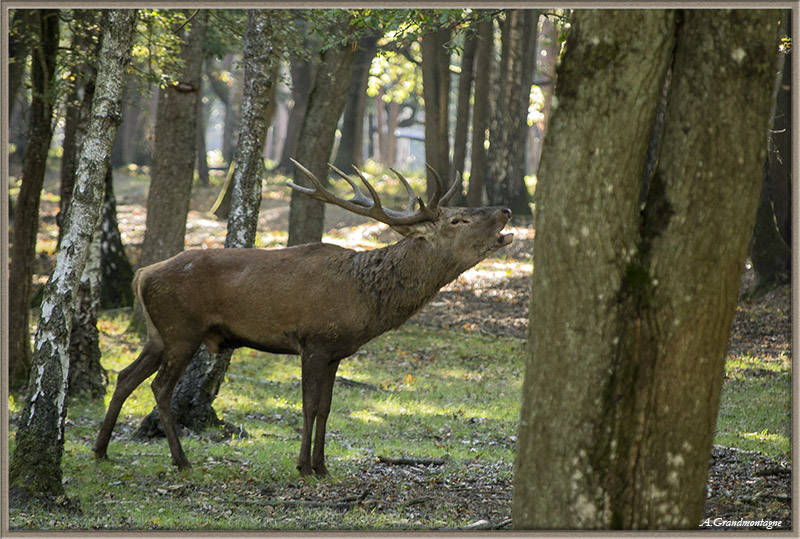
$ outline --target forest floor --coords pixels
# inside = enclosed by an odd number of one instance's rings
[[[271,502],[303,512],[310,507],[324,507],[333,512],[345,512],[357,507],[369,512],[390,512],[409,522],[408,529],[419,529],[411,522],[434,522],[433,514],[449,511],[460,516],[458,529],[511,529],[512,462],[501,461],[493,465],[483,462],[462,466],[456,475],[443,474],[439,464],[419,462],[402,465],[379,462],[367,457],[348,472],[348,476],[335,482],[294,480],[270,486],[267,492],[241,491],[236,497],[244,504],[259,504],[272,512]],[[517,227],[513,244],[497,257],[467,272],[442,290],[409,324],[436,330],[453,328],[466,332],[524,341],[527,333],[534,230]],[[791,452],[771,454],[715,444],[710,460],[706,517],[712,519],[705,529],[735,529],[729,521],[768,519],[781,522],[780,529],[791,529]],[[753,277],[749,269],[743,273],[740,299],[731,333],[729,358],[759,358],[759,365],[791,364],[791,289],[786,285],[756,299],[745,299]],[[368,224],[336,208],[327,208],[327,240],[358,249],[393,241],[393,232],[380,225]],[[216,194],[210,188],[195,193],[187,228],[187,248],[220,247],[224,241],[225,224],[206,213]],[[143,191],[134,184],[121,183],[117,190],[120,228],[131,258],[135,263],[143,235],[145,216]],[[287,198],[267,189],[259,221],[260,246],[280,245],[284,241],[288,212]],[[787,369],[728,367],[725,387],[756,378],[768,384]],[[55,221],[55,204],[45,198],[42,203],[42,221]],[[54,258],[44,250],[39,259],[39,273],[46,276]],[[52,230],[40,230],[40,245],[53,241]],[[402,493],[396,486],[404,485]]]

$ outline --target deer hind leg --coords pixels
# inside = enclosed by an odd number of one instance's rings
[[[331,408],[332,396],[336,373],[339,365],[339,361],[335,361],[327,365],[320,386],[320,396],[316,418],[316,431],[314,437],[314,444],[311,462],[312,468],[317,475],[324,476],[328,474],[325,462],[324,449],[327,419]]]
[[[311,459],[311,442],[314,423],[319,409],[322,382],[325,374],[326,366],[328,362],[327,355],[314,352],[304,351],[301,357],[302,403],[304,419],[300,452],[297,463],[297,468],[301,475],[310,475],[313,471]]]
[[[163,351],[163,345],[152,340],[148,340],[138,358],[127,367],[119,374],[116,387],[111,399],[106,415],[98,432],[94,447],[95,458],[106,458],[108,446],[112,432],[124,402],[134,390],[138,386],[158,369],[161,363]]]
[[[168,347],[165,353],[165,359],[160,370],[151,385],[152,390],[155,397],[158,413],[166,435],[173,463],[181,470],[188,469],[191,465],[182,449],[176,430],[171,408],[171,400],[174,389],[178,381],[185,370],[195,351],[199,348],[199,344],[195,346]]]

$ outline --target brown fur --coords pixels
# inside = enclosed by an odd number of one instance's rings
[[[137,271],[133,284],[145,311],[149,337],[140,356],[119,375],[118,383],[94,447],[96,457],[105,457],[112,431],[123,402],[142,381],[158,370],[152,386],[174,463],[182,469],[190,466],[177,438],[170,409],[172,390],[199,346],[204,343],[211,351],[247,346],[268,352],[301,355],[304,425],[298,468],[302,474],[325,474],[324,439],[334,380],[339,361],[355,352],[363,344],[390,329],[397,328],[435,296],[440,288],[512,239],[501,233],[511,213],[503,208],[439,208],[437,220],[393,227],[407,238],[380,250],[356,251],[318,242],[284,249],[238,249],[190,250]],[[316,421],[314,451],[311,455],[311,432]]]

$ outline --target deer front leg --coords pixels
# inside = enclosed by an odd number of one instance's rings
[[[322,383],[328,361],[327,355],[319,352],[303,351],[301,358],[301,378],[302,390],[303,428],[300,452],[297,463],[297,468],[302,476],[309,475],[313,472],[311,458],[311,443],[314,424],[319,408]]]
[[[339,360],[326,365],[325,373],[321,382],[320,398],[316,418],[316,430],[314,438],[314,446],[312,456],[312,468],[317,475],[322,476],[327,475],[327,469],[325,464],[324,449],[327,419],[331,408],[332,396],[336,373],[339,365]]]

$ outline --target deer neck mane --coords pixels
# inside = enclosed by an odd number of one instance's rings
[[[403,323],[434,297],[442,287],[457,277],[459,273],[456,263],[446,250],[438,249],[426,240],[405,238],[396,243],[380,249],[354,252],[352,269],[361,291],[377,308],[377,319],[385,323],[388,329],[396,328]]]

